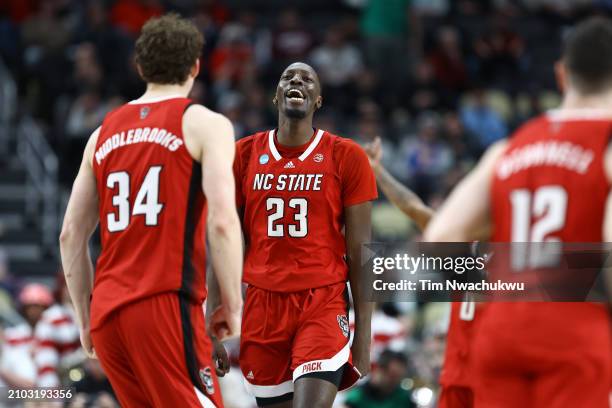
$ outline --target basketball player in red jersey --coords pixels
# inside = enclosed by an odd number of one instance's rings
[[[206,296],[205,275],[205,231],[208,226],[212,261],[216,268],[222,303],[212,314],[211,333],[220,338],[238,334],[242,304],[240,288],[242,256],[239,219],[236,211],[232,168],[234,145],[232,126],[226,118],[190,101],[187,96],[199,71],[199,58],[203,37],[192,23],[171,14],[147,21],[136,44],[136,61],[140,75],[148,83],[144,96],[109,113],[88,141],[67,209],[60,239],[62,260],[68,286],[80,325],[82,343],[89,356],[97,355],[123,407],[222,407],[222,401],[211,357],[211,343],[206,332],[202,305]],[[93,281],[93,269],[88,249],[88,241],[99,220],[102,246]]]
[[[242,325],[240,364],[248,388],[261,406],[312,408],[331,406],[338,389],[346,388],[368,372],[372,303],[366,301],[361,274],[361,245],[370,241],[371,231],[371,201],[377,197],[375,179],[364,152],[355,142],[312,127],[313,114],[322,106],[321,87],[316,72],[304,63],[293,63],[281,75],[274,100],[279,112],[279,129],[255,134],[238,141],[234,170],[237,183],[237,202],[242,211],[246,250],[244,281],[248,284]],[[350,283],[356,319],[355,333],[351,347],[349,335],[347,279]]]
[[[564,97],[560,108],[532,120],[519,129],[510,140],[497,143],[490,148],[478,165],[456,188],[426,230],[425,238],[434,241],[469,241],[482,238],[474,232],[491,228],[487,238],[495,242],[538,242],[554,240],[564,242],[612,242],[612,200],[609,194],[612,177],[612,49],[612,22],[597,17],[575,27],[566,40],[562,58],[555,68]],[[612,377],[609,315],[605,305],[590,303],[517,303],[490,303],[479,318],[474,344],[474,374],[477,378],[476,406],[489,408],[540,407],[554,408],[569,407],[608,408]]]
[[[447,334],[444,361],[439,380],[442,388],[438,400],[437,408],[472,408],[474,402],[472,374],[470,370],[471,342],[474,333],[475,305],[469,298],[462,302],[451,302],[451,308],[450,321]],[[365,149],[376,177],[378,185],[388,199],[393,204],[414,221],[420,230],[425,230],[434,213],[417,195],[394,178],[384,167],[381,162],[383,153],[380,138],[376,137],[374,141],[366,145]]]

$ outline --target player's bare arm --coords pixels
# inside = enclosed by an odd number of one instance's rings
[[[469,242],[477,240],[486,240],[490,232],[490,203],[489,196],[491,180],[495,163],[504,151],[506,141],[500,141],[489,148],[474,170],[459,183],[426,228],[424,236],[425,241],[444,242]]]
[[[207,198],[209,242],[213,269],[219,286],[220,304],[211,314],[210,328],[212,334],[221,340],[239,334],[242,305],[241,285],[243,257],[239,221],[235,205],[235,186],[232,168],[235,150],[233,128],[228,119],[199,105],[194,105],[187,109],[183,119],[183,127],[186,146],[193,158],[202,164],[202,187]]]
[[[606,201],[603,228],[603,242],[612,242],[612,192],[610,192]],[[610,184],[612,181],[612,144],[610,144],[606,152],[604,159],[604,170]],[[605,269],[605,279],[608,297],[608,301],[612,304],[612,265],[608,262]]]
[[[75,180],[64,218],[60,239],[61,261],[71,299],[75,308],[76,316],[80,326],[82,344],[88,356],[93,358],[94,352],[89,333],[90,325],[90,298],[93,287],[93,266],[88,244],[98,222],[98,195],[92,165],[93,156],[99,132],[99,127],[91,136],[86,146],[79,172]]]
[[[398,208],[415,222],[421,231],[424,231],[433,215],[433,210],[422,201],[420,197],[393,177],[382,164],[382,149],[380,137],[376,137],[374,141],[367,144],[364,148],[368,156],[370,163],[375,174],[378,185],[392,204]]]
[[[362,245],[371,241],[371,214],[372,204],[370,201],[345,208],[345,219],[347,258],[349,269],[349,280],[355,316],[355,329],[352,347],[353,363],[362,376],[368,374],[370,366],[371,320],[374,303],[367,301],[361,267],[361,255]]]

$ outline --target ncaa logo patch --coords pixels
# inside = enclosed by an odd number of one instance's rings
[[[346,315],[337,315],[337,319],[339,326],[342,331],[343,335],[348,338],[349,334],[349,326],[348,319]]]
[[[269,155],[267,154],[262,154],[259,158],[259,163],[263,165],[263,164],[267,164],[269,161]]]
[[[209,366],[206,367],[199,370],[199,376],[201,381],[205,388],[207,393],[210,395],[214,394],[215,390],[214,387],[214,383],[211,370]]]
[[[314,155],[313,160],[318,163],[322,162],[324,158],[323,154],[319,153],[318,153]]]
[[[140,108],[140,119],[143,119],[147,117],[150,111],[150,108],[147,106]]]

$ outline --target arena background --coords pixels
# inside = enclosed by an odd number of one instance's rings
[[[95,362],[82,362],[68,305],[59,306],[60,315],[43,316],[34,328],[24,324],[22,316],[42,304],[41,310],[49,304],[47,293],[31,290],[30,296],[19,296],[26,283],[37,282],[47,285],[61,304],[57,237],[64,208],[87,139],[109,110],[140,95],[145,90],[132,61],[133,44],[144,21],[170,10],[192,17],[206,37],[201,73],[190,97],[230,117],[238,138],[276,125],[276,113],[271,101],[280,71],[291,61],[306,61],[316,68],[323,83],[324,108],[315,117],[317,126],[364,143],[379,135],[383,138],[384,166],[435,208],[490,143],[508,135],[518,124],[560,103],[552,71],[562,36],[575,21],[590,14],[608,14],[612,8],[610,0],[107,0],[0,0],[0,319],[5,335],[1,337],[0,384],[8,372],[20,373],[20,365],[35,365],[38,377],[57,374],[55,381],[74,385],[82,395],[69,406],[115,406],[103,376]],[[449,312],[446,304],[410,303],[381,304],[373,320],[374,363],[386,347],[398,353],[385,355],[401,364],[405,355],[408,369],[378,378],[380,388],[400,383],[420,407],[434,407]],[[379,241],[420,239],[416,226],[381,196],[373,210],[374,235]],[[254,401],[242,393],[239,370],[234,370],[225,383],[227,407],[252,407]],[[23,352],[29,346],[34,353]]]

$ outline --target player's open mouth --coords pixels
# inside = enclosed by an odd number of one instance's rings
[[[289,89],[285,94],[286,99],[287,98],[289,102],[301,104],[305,101],[305,99],[304,95],[300,90],[294,88],[290,89]]]

